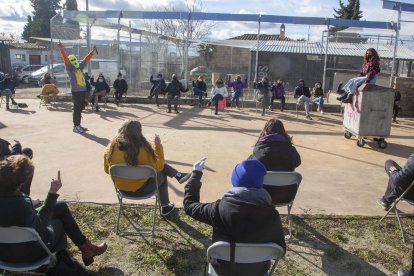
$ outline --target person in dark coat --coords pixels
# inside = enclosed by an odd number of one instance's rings
[[[178,108],[178,101],[180,97],[181,92],[187,92],[189,88],[185,89],[184,87],[181,83],[177,78],[178,77],[174,74],[173,73],[171,83],[169,83],[165,90],[165,91],[168,95],[167,99],[168,109],[168,113],[171,113],[171,102],[174,101],[174,111],[175,113],[179,113]]]
[[[21,191],[21,186],[25,181],[33,176],[34,171],[34,167],[31,160],[27,157],[23,155],[12,155],[1,161],[0,162],[0,227],[6,227],[15,226],[32,228],[37,231],[45,245],[53,252],[65,249],[66,245],[66,235],[78,246],[82,254],[82,258],[85,265],[89,265],[93,263],[94,257],[103,254],[108,246],[104,243],[98,246],[93,244],[84,236],[65,202],[57,202],[58,192],[62,185],[59,171],[56,179],[52,179],[47,197],[41,207],[34,209],[32,199],[26,194]],[[37,243],[29,242],[31,243],[13,244],[0,244],[0,259],[3,261],[16,262],[32,262],[46,255],[46,252]]]
[[[406,164],[401,168],[395,161],[391,160],[387,160],[385,163],[385,170],[389,177],[388,185],[384,195],[378,202],[383,208],[386,211],[388,211],[394,201],[403,194],[403,193],[409,186],[414,180],[414,154],[411,154],[408,158]],[[403,197],[410,200],[414,200],[414,187]]]
[[[12,103],[12,104],[16,106],[18,105],[14,99],[13,95],[15,90],[16,83],[11,74],[6,74],[4,75],[1,71],[0,73],[0,96],[5,96],[6,98],[6,110],[10,110],[9,103],[10,99]]]
[[[204,80],[204,76],[202,75],[200,75],[197,80],[192,82],[192,90],[194,94],[194,96],[197,96],[199,101],[199,103],[198,105],[200,109],[202,107],[203,97],[205,97],[207,93],[207,86]]]
[[[281,112],[283,112],[285,107],[285,89],[283,83],[279,78],[276,82],[275,80],[271,90],[272,91],[272,95],[269,108],[272,110],[273,110],[273,104],[275,99],[280,99],[281,101]]]
[[[263,181],[266,173],[266,169],[263,164],[256,160],[246,160],[236,165],[233,171],[231,179],[233,187],[226,192],[222,198],[212,203],[200,203],[200,195],[202,172],[204,167],[205,157],[194,164],[192,176],[185,187],[184,203],[184,209],[186,214],[197,220],[212,226],[213,228],[212,242],[223,241],[233,243],[262,243],[273,242],[281,246],[285,252],[286,246],[280,216],[276,209],[273,207],[271,198],[268,192],[263,189]],[[218,275],[264,275],[270,266],[270,261],[246,264],[236,264],[232,267],[230,262],[219,260],[212,260],[212,264]]]
[[[128,86],[127,82],[126,81],[123,77],[121,72],[119,72],[117,77],[119,77],[114,81],[113,86],[114,90],[115,88],[114,96],[115,94],[115,103],[118,107],[119,106],[119,102],[122,98],[123,93],[124,94],[127,94]]]
[[[298,99],[296,104],[299,105],[304,104],[306,116],[307,119],[312,120],[310,113],[309,114],[310,109],[309,105],[312,104],[311,97],[311,93],[309,87],[305,86],[305,81],[302,79],[300,79],[298,84],[299,85],[295,87],[295,91],[294,98]]]
[[[262,108],[262,114],[260,115],[264,116],[265,114],[265,110],[268,106],[270,101],[270,95],[268,94],[271,94],[272,86],[269,82],[268,78],[267,77],[263,77],[261,81],[262,82],[254,82],[254,89],[256,89],[258,90],[257,101],[261,102]]]
[[[258,160],[266,167],[267,171],[294,171],[301,163],[301,159],[299,154],[293,145],[291,139],[286,132],[282,121],[277,119],[270,119],[265,125],[259,136],[254,148],[251,158]]]
[[[99,111],[99,107],[98,103],[99,101],[99,97],[103,97],[104,96],[110,92],[110,88],[105,79],[105,78],[102,73],[100,73],[96,82],[93,76],[90,80],[91,85],[95,87],[92,97],[92,99],[91,101],[95,106],[97,112]]]
[[[163,77],[161,73],[160,73],[157,75],[157,79],[154,79],[152,75],[150,77],[150,81],[152,84],[152,86],[150,90],[150,96],[147,98],[151,100],[155,95],[155,101],[158,108],[159,106],[159,102],[158,98],[159,94],[164,94],[166,86],[167,86]]]

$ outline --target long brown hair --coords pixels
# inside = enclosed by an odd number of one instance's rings
[[[156,156],[154,150],[151,145],[142,134],[142,127],[139,121],[126,120],[122,125],[118,131],[116,136],[111,140],[110,145],[109,153],[107,157],[107,161],[109,164],[115,145],[116,145],[124,151],[125,157],[125,161],[127,165],[135,166],[138,165],[138,155],[141,148],[144,148],[151,156],[156,161]]]
[[[369,48],[364,55],[364,62],[374,61],[379,62],[380,58],[377,52],[374,48]],[[370,51],[372,54],[369,58],[367,52]]]
[[[34,167],[32,162],[27,156],[23,155],[12,155],[0,161],[0,195],[9,195],[19,191],[22,184],[26,183],[27,180],[33,176],[34,171]]]
[[[259,136],[258,141],[257,139],[256,146],[258,142],[259,144],[260,138],[261,138],[266,135],[273,134],[279,134],[283,136],[286,140],[286,142],[291,143],[291,139],[288,135],[285,129],[282,121],[277,119],[269,119],[271,120],[267,121]]]

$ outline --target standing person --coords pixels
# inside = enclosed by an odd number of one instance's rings
[[[0,95],[6,97],[6,110],[10,110],[9,102],[11,99],[12,104],[17,106],[17,104],[13,97],[14,85],[15,87],[14,81],[12,78],[11,74],[8,73],[4,75],[4,74],[0,72]]]
[[[56,44],[60,50],[60,53],[64,61],[66,67],[66,71],[69,77],[71,86],[72,98],[74,103],[73,114],[73,125],[74,123],[73,131],[76,133],[84,133],[88,129],[81,126],[81,113],[84,106],[85,99],[85,95],[87,90],[86,82],[82,71],[93,56],[96,50],[96,46],[87,54],[80,64],[74,54],[67,56],[66,52],[62,43],[60,41]]]
[[[382,198],[377,201],[382,207],[386,211],[388,211],[392,204],[397,198],[403,194],[403,193],[409,186],[414,180],[414,154],[411,154],[408,158],[405,165],[401,168],[395,161],[391,160],[387,160],[385,163],[385,170],[389,178],[388,185],[386,189],[385,193]],[[414,189],[412,189],[403,197],[410,200],[414,200]]]
[[[400,109],[400,107],[399,103],[401,99],[401,93],[398,91],[396,91],[394,96],[393,113],[393,121],[394,123],[398,123],[397,121],[397,117],[399,113]]]
[[[173,73],[171,83],[169,83],[165,90],[167,94],[168,113],[171,113],[171,102],[174,101],[174,111],[175,113],[179,113],[178,108],[178,103],[180,96],[181,92],[185,92],[188,91],[188,87],[186,90],[184,87],[181,83],[182,82],[178,81],[177,76]]]
[[[115,136],[108,144],[104,152],[104,170],[108,175],[110,166],[117,164],[126,164],[131,166],[144,165],[148,165],[154,168],[157,172],[157,178],[159,193],[159,198],[162,209],[162,215],[167,216],[175,208],[173,203],[169,201],[167,176],[176,178],[179,183],[183,183],[189,179],[191,174],[181,173],[169,165],[165,163],[163,147],[160,138],[156,134],[152,146],[143,135],[141,123],[137,121],[126,120],[122,125]],[[115,178],[115,186],[125,194],[132,196],[143,196],[153,192],[157,187],[152,179],[132,180]]]
[[[91,98],[91,93],[92,87],[90,81],[91,77],[89,76],[88,72],[85,72],[84,75],[86,86],[87,89],[85,94],[84,105],[82,109],[83,110],[85,109],[89,102],[90,96]]]
[[[210,107],[212,101],[213,103],[214,101],[215,111],[215,115],[218,115],[218,107],[219,101],[220,101],[227,97],[227,90],[222,79],[221,78],[217,80],[214,87],[212,88],[211,93],[212,96],[211,101],[209,104]]]
[[[323,114],[324,100],[324,94],[321,82],[316,82],[312,90],[312,98],[313,96],[312,102],[317,104],[318,105],[317,112],[321,112],[319,113]]]
[[[99,97],[103,97],[110,92],[110,88],[106,81],[106,80],[102,73],[100,73],[96,82],[95,81],[93,75],[92,78],[90,80],[91,85],[95,87],[92,97],[92,101],[91,101],[95,106],[96,112],[99,112]]]
[[[123,93],[124,94],[127,94],[128,86],[127,82],[126,81],[123,77],[121,72],[118,73],[118,78],[114,81],[113,86],[113,87],[115,90],[114,95],[115,93],[115,103],[118,107],[119,106],[119,102],[122,98]]]
[[[158,101],[159,94],[163,94],[166,87],[166,84],[162,74],[160,72],[157,76],[157,79],[154,79],[152,75],[150,77],[150,82],[153,84],[150,91],[150,95],[147,98],[151,100],[155,95],[155,99],[157,107],[159,107],[159,99]]]
[[[267,172],[263,164],[256,160],[246,160],[236,165],[232,173],[231,179],[232,187],[226,192],[222,198],[212,203],[200,203],[200,198],[201,180],[203,173],[205,157],[194,164],[191,178],[185,187],[184,203],[183,203],[186,214],[197,220],[212,226],[213,230],[212,238],[212,242],[223,241],[234,243],[262,243],[273,242],[281,246],[285,252],[286,249],[285,239],[280,216],[278,212],[272,204],[272,200],[270,195],[263,187],[263,183],[264,177]],[[213,259],[211,263],[218,275],[236,275],[240,276],[249,275],[265,275],[270,266],[270,261],[256,263],[242,264],[236,263],[233,265],[229,262]]]
[[[350,79],[344,86],[341,81],[336,92],[340,93],[344,94],[336,99],[345,103],[351,103],[353,94],[357,93],[357,88],[364,83],[369,84],[375,84],[377,79],[380,72],[380,58],[376,50],[372,48],[368,48],[364,56],[364,62],[360,71],[358,77]]]
[[[243,83],[240,75],[237,76],[235,81],[231,81],[231,75],[228,76],[227,84],[228,88],[232,88],[232,93],[231,106],[235,101],[236,108],[239,109],[240,109],[239,105],[239,101],[240,97],[243,97],[243,89],[248,87],[248,81],[246,77]]]
[[[294,98],[298,98],[297,103],[295,104],[299,105],[304,104],[306,116],[307,119],[312,120],[312,119],[309,112],[310,110],[309,106],[310,102],[312,104],[310,88],[305,85],[305,81],[302,79],[300,79],[298,85],[297,87],[296,85],[295,91]]]
[[[258,96],[257,101],[261,102],[262,107],[262,111],[261,115],[264,116],[265,114],[265,110],[269,105],[269,95],[271,92],[271,88],[272,88],[269,82],[268,77],[263,77],[261,81],[262,82],[254,82],[254,88],[258,90],[257,95]]]
[[[292,143],[292,138],[287,133],[281,120],[275,119],[270,119],[265,125],[261,132],[253,150],[253,153],[250,158],[258,160],[266,167],[267,171],[294,171],[301,163],[301,157]]]
[[[207,87],[207,86],[204,80],[204,76],[202,75],[200,75],[196,81],[195,83],[193,80],[192,85],[192,91],[194,94],[194,96],[197,96],[199,101],[199,103],[198,105],[200,109],[202,106],[203,95],[204,96],[206,95]]]
[[[47,197],[42,206],[36,209],[33,206],[33,202],[29,195],[22,192],[21,189],[22,184],[33,177],[34,171],[34,166],[31,160],[27,157],[23,155],[15,155],[7,158],[0,162],[0,226],[5,227],[16,226],[34,228],[37,232],[44,243],[53,252],[57,252],[66,248],[66,237],[67,235],[81,251],[83,263],[87,266],[91,265],[94,261],[94,257],[103,254],[107,249],[106,242],[96,246],[90,242],[82,232],[67,205],[64,201],[57,201],[58,196],[58,192],[62,186],[60,171],[57,174],[57,178],[52,179]],[[45,251],[35,243],[29,242],[22,244],[0,244],[0,259],[5,261],[25,263],[32,262],[46,255]]]
[[[283,85],[283,83],[279,78],[276,82],[275,80],[271,90],[272,91],[272,95],[269,108],[272,110],[273,110],[273,104],[275,99],[280,99],[281,101],[281,110],[283,113],[285,106],[285,89]]]

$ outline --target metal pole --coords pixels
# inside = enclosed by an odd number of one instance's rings
[[[140,34],[139,39],[139,66],[138,79],[138,83],[142,82],[141,81],[142,64],[142,34]]]
[[[87,52],[89,53],[91,50],[91,35],[90,31],[89,18],[88,18],[86,27],[87,35]],[[88,61],[87,66],[88,75],[91,76],[91,70],[90,61],[89,63]],[[89,9],[88,0],[86,0],[86,11],[90,10]]]
[[[131,24],[131,20],[129,20],[129,52],[129,85],[133,84],[132,83],[132,76],[131,71],[132,65],[132,33]]]
[[[255,67],[255,76],[254,80],[257,81],[258,81],[258,61],[259,53],[260,37],[261,19],[261,14],[259,13],[258,27],[257,42],[256,56]]]
[[[326,91],[326,83],[325,85],[326,79],[327,61],[328,54],[329,38],[329,24],[327,25],[326,38],[325,51],[324,64],[323,79],[322,83],[323,87],[323,90]]]
[[[188,54],[189,42],[190,28],[191,12],[189,12],[187,24],[187,34],[185,42],[185,56],[184,73],[184,79],[186,80],[185,87],[186,89],[188,85],[188,76],[187,78],[188,70]]]
[[[398,9],[398,21],[396,26],[395,29],[396,34],[395,39],[394,45],[393,54],[392,71],[390,79],[390,88],[392,88],[394,83],[394,78],[397,74],[396,70],[397,68],[396,63],[396,59],[398,47],[398,43],[399,33],[401,18],[401,4],[399,3],[394,4],[396,5],[395,8]]]
[[[120,26],[120,21],[122,16],[122,12],[121,10],[118,18],[118,25],[117,40],[118,46],[117,44],[118,48],[117,46],[118,57],[117,70],[119,73],[120,69],[121,58],[120,51],[120,31],[121,27]]]
[[[230,71],[232,75],[233,73],[233,48],[231,45],[230,50]]]

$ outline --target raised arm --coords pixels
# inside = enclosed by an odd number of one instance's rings
[[[58,49],[59,47],[60,53],[61,55],[65,64],[65,65],[69,64],[70,61],[69,60],[66,52],[62,43],[59,41],[57,44]]]

